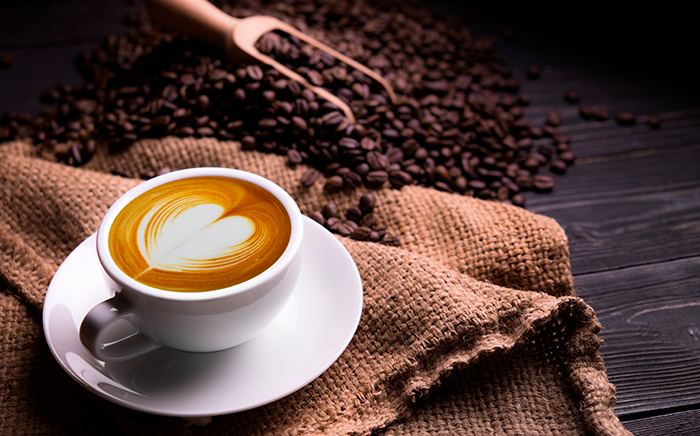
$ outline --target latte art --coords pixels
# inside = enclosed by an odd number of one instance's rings
[[[146,192],[130,202],[116,217],[109,234],[110,252],[118,267],[132,278],[144,284],[166,290],[187,292],[208,291],[232,286],[252,278],[271,266],[283,253],[289,241],[291,230],[290,220],[282,204],[269,192],[249,182],[223,177],[198,177],[169,182]]]

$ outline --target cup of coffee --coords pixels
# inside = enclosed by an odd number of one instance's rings
[[[106,213],[97,232],[97,253],[105,273],[118,287],[114,296],[92,308],[81,323],[80,340],[94,356],[103,361],[120,361],[132,358],[162,346],[190,352],[213,352],[233,347],[251,339],[265,328],[281,311],[293,293],[301,266],[300,250],[303,233],[302,216],[296,203],[281,187],[260,176],[239,170],[220,168],[194,168],[173,172],[145,181],[119,198]]]

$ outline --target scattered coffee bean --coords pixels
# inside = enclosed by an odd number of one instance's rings
[[[649,127],[656,129],[660,128],[662,124],[662,119],[660,115],[656,114],[651,114],[646,117],[646,122]]]
[[[579,114],[582,118],[586,119],[590,119],[594,117],[594,112],[592,108],[586,105],[583,105],[579,106]]]
[[[338,192],[343,189],[344,183],[342,177],[338,175],[334,175],[326,179],[324,186],[324,190],[329,193],[334,193]]]
[[[567,163],[560,159],[556,159],[551,161],[550,166],[551,171],[558,174],[562,174],[566,173],[568,167]]]
[[[630,126],[635,124],[636,122],[636,117],[633,113],[627,112],[621,112],[623,113],[618,113],[615,118],[617,124],[625,126]]]
[[[362,195],[359,201],[359,207],[363,214],[371,214],[375,206],[375,197],[370,193],[366,193]]]
[[[592,114],[593,118],[599,121],[605,121],[609,119],[610,117],[608,109],[604,106],[600,105],[592,108]]]
[[[536,65],[532,65],[527,68],[526,73],[527,77],[534,80],[539,78],[541,74],[541,68]]]
[[[335,203],[330,202],[323,206],[322,210],[313,212],[309,216],[332,232],[358,240],[385,243],[392,246],[399,246],[400,242],[398,237],[390,236],[386,236],[386,226],[377,223],[376,217],[372,212],[365,212],[373,209],[375,201],[374,196],[370,193],[364,193],[358,205],[349,207],[346,212],[344,217],[340,214]]]
[[[566,102],[574,104],[578,103],[580,101],[580,97],[578,93],[574,91],[568,91],[564,93],[563,97]]]
[[[309,187],[313,185],[316,181],[319,178],[320,174],[317,170],[313,169],[309,169],[302,175],[300,183],[305,187]]]
[[[554,180],[550,176],[538,175],[533,177],[533,187],[536,191],[541,192],[550,192],[554,188],[555,184]]]
[[[572,165],[576,160],[576,155],[571,151],[567,149],[559,153],[558,158],[560,160],[564,162],[568,165]]]
[[[553,110],[548,113],[547,120],[547,124],[554,127],[559,126],[562,124],[562,114],[558,111],[557,110]]]

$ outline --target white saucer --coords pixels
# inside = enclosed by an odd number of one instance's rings
[[[78,330],[83,317],[96,304],[112,296],[115,286],[107,283],[96,253],[94,233],[70,254],[58,270],[48,288],[43,310],[43,325],[48,344],[55,358],[67,373],[87,389],[112,402],[140,411],[169,416],[194,417],[220,415],[251,409],[277,400],[305,386],[324,372],[340,355],[352,339],[360,319],[362,308],[362,285],[356,265],[347,251],[333,235],[311,219],[304,217],[303,264],[298,287],[282,313],[258,336],[244,344],[221,352],[198,354],[163,348],[125,362],[107,363],[97,360],[84,348],[79,339]]]

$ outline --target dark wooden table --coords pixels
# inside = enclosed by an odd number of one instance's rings
[[[471,26],[476,34],[491,36],[532,100],[524,115],[536,125],[544,125],[548,111],[558,109],[565,118],[560,130],[571,135],[578,162],[563,176],[554,175],[558,186],[551,194],[527,194],[527,209],[556,218],[569,236],[572,265],[578,294],[594,308],[602,324],[603,354],[609,377],[616,386],[618,402],[613,409],[635,435],[700,435],[700,93],[692,67],[692,56],[697,54],[698,38],[692,35],[692,18],[682,13],[639,9],[632,11],[598,13],[592,9],[577,15],[528,9],[481,7]],[[77,84],[83,82],[71,63],[78,53],[95,48],[106,35],[127,31],[121,20],[130,7],[125,1],[66,0],[59,2],[30,0],[0,6],[0,48],[14,53],[14,63],[8,68],[0,69],[0,114],[13,109],[36,114],[43,106],[38,100],[40,93],[60,83]],[[607,106],[612,116],[619,112],[632,112],[638,116],[635,126],[621,127],[614,121],[588,121],[578,116],[578,105],[565,103],[561,95],[570,89],[580,94],[582,104]],[[466,11],[459,2],[440,1],[439,8],[455,15]],[[659,113],[664,120],[661,129],[653,129],[645,124],[647,114]],[[533,64],[543,67],[539,80],[527,80],[524,69]],[[502,38],[504,28],[517,30],[518,39],[510,43]]]

